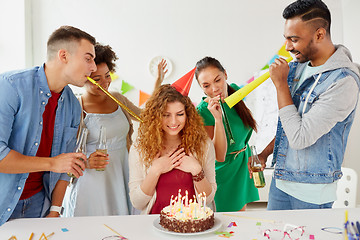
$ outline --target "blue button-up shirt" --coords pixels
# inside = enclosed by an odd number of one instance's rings
[[[42,66],[20,71],[8,72],[0,75],[0,162],[12,150],[28,156],[35,156],[38,149],[41,137],[43,122],[42,116],[51,93],[49,88],[44,70],[44,64]],[[67,85],[63,90],[58,102],[56,113],[54,129],[54,133],[51,156],[56,156],[60,154],[74,151],[77,131],[80,122],[81,108],[71,89]],[[4,224],[10,217],[22,193],[27,178],[29,173],[17,174],[12,174],[0,173],[0,189],[2,193],[0,195],[0,225]],[[65,180],[69,179],[67,175],[53,172],[45,172],[44,177],[44,188],[46,193],[42,216],[45,216],[49,211],[51,203],[51,195],[54,188],[59,179]]]

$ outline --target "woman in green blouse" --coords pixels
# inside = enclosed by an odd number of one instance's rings
[[[254,129],[256,132],[256,123],[250,111],[242,100],[230,109],[227,104],[222,104],[225,113],[228,119],[234,142],[230,140],[229,132],[225,130],[219,99],[223,103],[224,99],[240,88],[235,84],[228,85],[226,81],[227,79],[227,73],[219,61],[211,57],[206,57],[197,62],[195,76],[200,86],[207,97],[203,97],[202,101],[197,107],[198,112],[203,118],[205,127],[209,137],[213,140],[215,148],[217,160],[215,164],[216,172],[217,191],[215,197],[216,211],[223,212],[245,210],[247,203],[259,200],[258,190],[255,188],[253,179],[250,179],[247,165],[248,159],[251,153],[248,142]]]

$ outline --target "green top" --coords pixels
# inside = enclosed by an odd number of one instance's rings
[[[252,129],[244,125],[234,107],[230,109],[225,102],[223,105],[235,142],[236,143],[230,145],[228,132],[226,132],[228,149],[227,150],[226,157],[224,162],[216,162],[215,165],[216,174],[217,190],[215,197],[216,211],[224,212],[231,211],[240,211],[247,203],[259,200],[258,190],[254,185],[253,180],[249,178],[249,172],[247,166],[248,158],[251,154],[251,152],[248,143],[252,133]],[[202,116],[205,126],[215,126],[215,120],[208,108],[208,103],[204,102],[205,96],[197,107],[198,112]],[[246,145],[247,147],[246,151],[240,152],[235,159],[235,155],[230,153],[243,149]],[[240,88],[235,84],[229,85],[236,90]]]

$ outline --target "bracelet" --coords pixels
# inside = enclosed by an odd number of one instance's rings
[[[193,176],[192,177],[193,181],[195,182],[199,182],[205,178],[205,174],[203,169],[201,169],[201,170],[197,175]]]

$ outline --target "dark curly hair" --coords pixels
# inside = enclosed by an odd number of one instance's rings
[[[101,45],[101,44],[97,42],[95,45],[95,54],[96,56],[94,60],[97,66],[98,65],[105,62],[111,72],[115,72],[115,68],[116,66],[115,62],[118,58],[116,54],[109,45]]]
[[[313,25],[318,28],[320,27],[324,28],[330,35],[331,16],[330,12],[326,4],[320,0],[297,0],[286,7],[283,12],[283,19],[290,19],[299,16],[302,20],[302,21],[306,22],[311,20]]]

